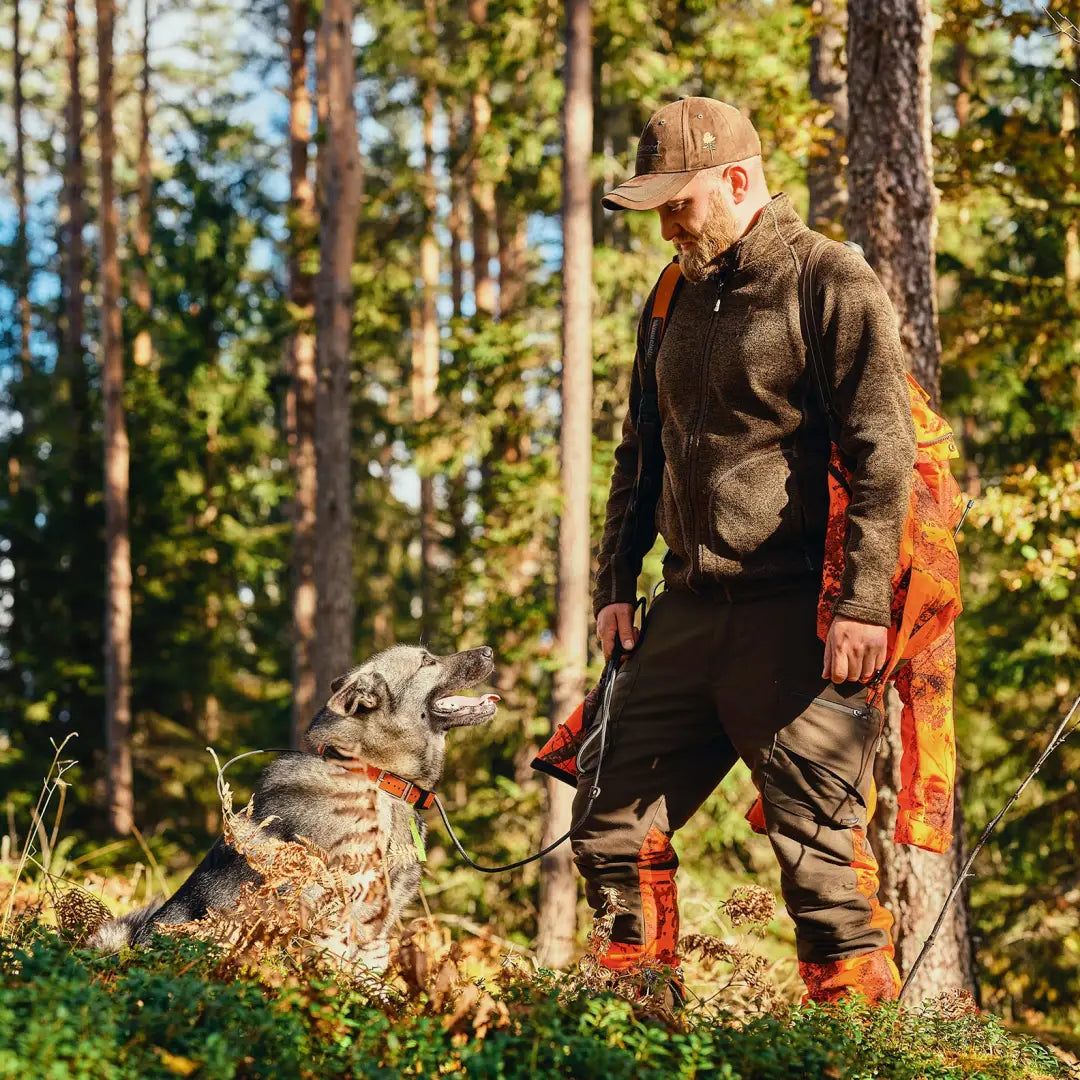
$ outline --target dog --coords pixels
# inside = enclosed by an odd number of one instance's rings
[[[263,771],[253,795],[251,819],[269,836],[289,842],[304,837],[327,853],[331,862],[343,864],[375,823],[357,820],[357,806],[369,806],[373,786],[389,896],[374,931],[375,947],[364,950],[366,967],[385,968],[390,928],[417,894],[422,874],[420,859],[426,824],[417,807],[440,782],[444,766],[446,733],[452,728],[487,723],[496,712],[497,694],[469,697],[456,693],[486,680],[494,670],[493,651],[487,646],[438,657],[422,647],[394,646],[334,680],[329,699],[308,726],[301,752],[282,755]],[[211,909],[227,909],[236,903],[244,883],[263,881],[241,852],[220,838],[171,899],[104,923],[87,941],[102,953],[148,942],[155,928],[200,920]],[[364,912],[360,923],[369,925],[372,912]]]

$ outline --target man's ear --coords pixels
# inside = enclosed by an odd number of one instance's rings
[[[379,707],[388,698],[388,687],[384,678],[379,673],[356,673],[355,675],[338,677],[331,685],[332,695],[326,704],[328,708],[341,715],[356,715],[363,711],[370,711]]]
[[[750,178],[747,170],[742,164],[736,164],[730,168],[727,174],[727,179],[731,186],[732,200],[736,205],[742,202],[746,197],[750,187]]]

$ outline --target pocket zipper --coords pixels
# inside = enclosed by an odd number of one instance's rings
[[[811,703],[821,705],[846,714],[859,718],[864,718],[869,715],[869,708],[865,707],[857,708],[822,697],[814,697]],[[792,691],[792,695],[796,697],[803,697],[799,694]]]

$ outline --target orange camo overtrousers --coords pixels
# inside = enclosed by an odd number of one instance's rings
[[[599,780],[600,793],[572,846],[592,907],[603,910],[608,890],[615,890],[627,912],[616,917],[604,963],[614,969],[678,965],[679,919],[675,874],[679,863],[671,839],[741,757],[762,793],[761,820],[781,867],[781,891],[795,925],[800,966],[822,1000],[855,982],[875,998],[896,996],[897,982],[892,964],[891,917],[877,902],[877,866],[865,836],[872,803],[872,762],[881,730],[881,712],[868,703],[868,687],[854,682],[836,686],[820,678],[824,646],[815,634],[818,586],[811,578],[801,588],[731,602],[715,595],[665,590],[651,608],[639,644],[616,678],[611,707],[612,743]],[[580,767],[585,780],[575,800],[574,819],[584,814],[594,762],[586,745]],[[554,752],[564,766],[577,741],[567,726]]]

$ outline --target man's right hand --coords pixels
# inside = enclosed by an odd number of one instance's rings
[[[631,650],[637,642],[638,631],[633,622],[635,604],[620,602],[607,605],[598,612],[596,633],[602,647],[605,660],[609,659],[612,652],[617,634],[626,650]]]

